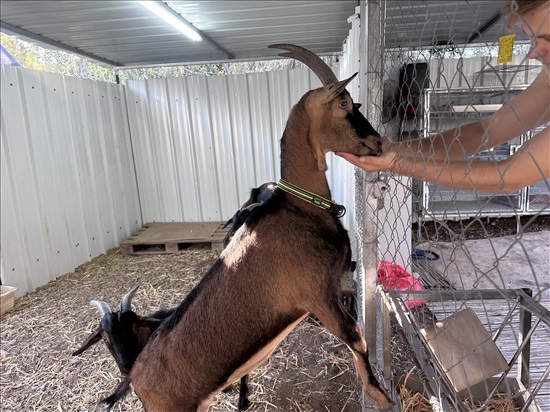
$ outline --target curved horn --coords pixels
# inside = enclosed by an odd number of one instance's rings
[[[320,80],[324,86],[337,82],[338,80],[330,67],[318,56],[314,53],[302,47],[290,44],[273,44],[268,46],[270,48],[276,48],[290,51],[283,53],[279,53],[279,56],[296,59],[302,62],[314,72]]]
[[[250,212],[256,208],[256,207],[261,206],[262,203],[260,202],[256,202],[258,203],[253,203],[249,205],[243,209],[241,210],[246,210]]]
[[[121,313],[123,312],[130,311],[131,309],[131,301],[139,286],[139,285],[135,287],[124,296],[121,300],[120,307]]]
[[[92,300],[88,303],[91,305],[97,307],[99,311],[102,318],[106,315],[112,313],[112,311],[108,304],[102,301],[96,300]]]

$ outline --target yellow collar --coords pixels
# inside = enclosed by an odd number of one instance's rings
[[[333,201],[320,196],[314,193],[309,192],[283,180],[284,179],[280,179],[277,186],[278,188],[299,198],[320,208],[328,211],[338,217],[341,217],[345,215],[346,211],[345,207],[336,203]]]

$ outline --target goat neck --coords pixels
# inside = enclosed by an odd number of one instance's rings
[[[299,104],[294,107],[292,111],[281,140],[281,178],[301,188],[324,197],[330,200],[331,195],[324,168],[324,157],[326,153],[319,152],[315,153],[316,148],[312,146],[311,130],[307,112],[304,109],[303,105]],[[319,157],[322,156],[321,169],[319,163]]]
[[[325,173],[328,168],[325,157],[327,152],[341,151],[360,155],[378,155],[381,151],[381,138],[359,111],[345,87],[355,76],[355,74],[348,79],[330,84],[306,93],[292,109],[281,141],[281,178],[301,188],[331,200],[330,191]]]

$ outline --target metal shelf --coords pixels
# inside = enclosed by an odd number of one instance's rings
[[[418,215],[424,219],[451,218],[467,218],[477,216],[493,216],[508,217],[538,213],[550,214],[550,178],[546,181],[542,181],[509,195],[498,195],[468,191],[459,191],[423,182],[422,189],[417,205]],[[418,121],[421,125],[424,138],[439,131],[445,130],[485,118],[496,111],[499,107],[524,90],[528,86],[518,86],[507,90],[490,87],[471,89],[426,89],[423,96],[423,118]],[[470,158],[497,161],[508,157],[538,130],[535,130],[489,150],[481,152]]]

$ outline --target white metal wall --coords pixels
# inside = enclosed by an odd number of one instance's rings
[[[219,77],[199,76],[129,82],[126,87],[7,66],[2,67],[2,283],[18,287],[18,296],[31,291],[120,243],[145,222],[196,221],[222,221],[228,219],[248,197],[250,189],[262,183],[279,179],[280,150],[279,143],[290,109],[306,91],[321,85],[309,69]],[[354,195],[352,166],[333,155],[328,155],[329,177],[334,199],[347,207],[348,213],[342,220],[353,240]]]
[[[1,65],[1,276],[2,284],[17,286],[17,296],[27,293],[115,246],[141,226],[141,221],[125,105],[125,97],[121,86],[69,77],[10,66]]]
[[[497,64],[497,57],[478,57],[455,59],[434,59],[429,60],[430,80],[430,88],[461,89],[473,89],[479,87],[493,86],[497,88],[507,89],[513,86],[526,85],[530,84],[540,72],[542,67],[540,62],[529,59],[524,55],[513,55],[511,63]],[[400,64],[393,62],[396,68],[400,70]]]
[[[195,76],[165,79],[130,81],[126,87],[129,120],[135,158],[140,199],[144,222],[197,221],[224,221],[233,215],[237,209],[249,196],[250,189],[268,181],[277,181],[280,176],[280,141],[291,107],[310,89],[320,87],[320,82],[308,68],[264,73],[215,77]],[[329,154],[329,177],[334,199],[349,208],[343,223],[348,227],[353,227],[353,188],[352,165]]]

